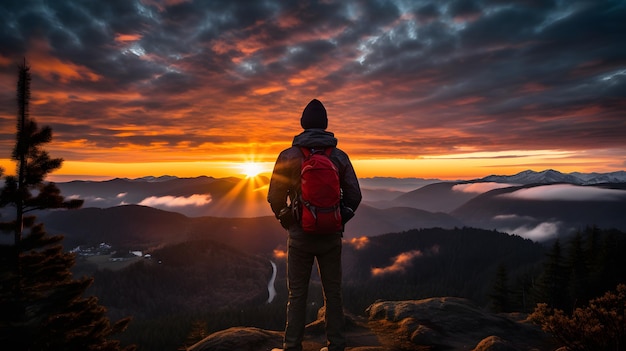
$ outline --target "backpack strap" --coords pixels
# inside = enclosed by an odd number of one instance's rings
[[[300,147],[300,149],[304,156],[304,158],[308,158],[312,153],[310,149],[306,147]]]
[[[304,147],[299,147],[302,152],[305,158],[306,158],[313,154],[322,152],[327,155],[326,156],[330,157],[331,154],[334,147],[330,146],[332,147],[327,147],[322,149],[318,149],[313,147],[312,148]]]

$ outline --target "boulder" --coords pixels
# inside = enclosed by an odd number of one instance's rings
[[[270,331],[257,328],[247,327],[234,327],[228,329],[216,332],[210,335],[201,341],[188,348],[187,351],[230,351],[234,350],[245,351],[272,350],[270,349],[281,347],[282,343],[282,332]]]
[[[391,349],[408,349],[412,350],[443,349],[486,351],[505,351],[528,350],[544,345],[548,339],[547,335],[537,326],[521,321],[515,321],[508,318],[504,315],[489,313],[476,306],[467,299],[451,297],[440,297],[421,300],[401,301],[383,301],[372,304],[367,310],[370,328],[377,334],[382,344]]]
[[[509,342],[497,336],[489,336],[481,341],[472,351],[517,351],[520,350],[509,343]]]

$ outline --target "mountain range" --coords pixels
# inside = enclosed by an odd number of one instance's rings
[[[494,175],[474,180],[444,181],[421,179],[368,178],[361,181],[364,199],[354,218],[346,227],[345,235],[348,239],[413,229],[437,227],[448,228],[467,226],[498,230],[539,241],[545,241],[573,233],[588,225],[626,230],[626,172],[600,173],[563,173],[553,170],[545,170],[540,172],[526,171],[510,176]],[[72,244],[80,223],[103,223],[93,233],[103,233],[106,227],[112,233],[124,233],[130,244],[140,225],[134,223],[138,209],[129,205],[144,206],[164,211],[153,215],[143,214],[143,223],[164,223],[151,229],[155,237],[161,239],[175,227],[180,234],[173,236],[186,237],[188,231],[202,231],[197,224],[174,225],[178,221],[197,223],[208,217],[211,224],[237,222],[264,222],[262,226],[252,223],[251,228],[268,228],[265,224],[275,222],[266,199],[268,179],[263,177],[242,179],[205,177],[185,178],[165,176],[133,179],[118,178],[106,181],[75,181],[57,184],[66,197],[85,199],[85,203],[82,210],[65,213],[49,213],[41,214],[53,229],[70,237]],[[233,229],[220,224],[225,232],[230,233]],[[408,185],[415,186],[413,190],[404,190]],[[280,227],[273,225],[272,230],[282,231]]]
[[[575,172],[566,174],[550,169],[539,172],[535,172],[531,170],[527,170],[511,176],[501,175],[492,175],[476,180],[482,182],[496,182],[500,183],[531,184],[565,183],[583,185],[588,185],[610,183],[626,183],[626,171],[619,171],[607,173],[585,173]]]

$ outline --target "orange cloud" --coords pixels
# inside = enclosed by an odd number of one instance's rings
[[[348,241],[348,244],[352,245],[355,249],[359,250],[365,247],[369,242],[369,238],[367,236],[363,236],[358,238],[353,238]]]
[[[138,34],[126,34],[118,33],[117,35],[116,33],[115,40],[117,42],[128,42],[140,40],[142,37],[142,35]]]
[[[440,245],[434,245],[428,249],[424,251],[420,250],[413,250],[406,252],[404,252],[393,258],[392,264],[386,267],[380,268],[372,268],[371,272],[373,276],[379,276],[387,274],[391,274],[402,273],[407,269],[411,267],[415,258],[426,256],[431,256],[439,254],[440,250]]]
[[[254,90],[254,93],[258,95],[265,95],[281,91],[285,90],[286,89],[282,86],[269,86],[260,88]]]
[[[53,80],[57,78],[63,83],[67,83],[71,81],[98,81],[102,78],[88,69],[88,68],[71,63],[65,62],[50,54],[50,49],[47,43],[41,40],[33,40],[30,51],[28,54],[30,67],[33,67],[33,72],[49,80]]]
[[[394,257],[392,265],[382,268],[372,268],[372,276],[378,276],[386,274],[404,272],[408,268],[412,266],[412,261],[414,258],[423,256],[422,250],[414,250],[402,253],[395,257]]]
[[[274,258],[279,259],[285,259],[287,256],[287,252],[283,250],[275,249],[274,248],[273,253]]]
[[[5,66],[13,63],[10,59],[5,57],[1,55],[0,56],[0,66]]]
[[[288,14],[290,15],[283,15],[277,19],[277,24],[279,28],[284,29],[295,27],[299,24],[301,23],[301,19],[293,14]]]

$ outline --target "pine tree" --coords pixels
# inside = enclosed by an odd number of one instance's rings
[[[532,292],[534,289],[536,273],[530,269],[516,276],[511,289],[511,309],[516,311],[527,312],[535,306]]]
[[[13,345],[12,350],[99,350],[116,351],[121,349],[118,341],[108,339],[111,335],[125,329],[131,319],[124,319],[112,325],[106,316],[106,309],[100,305],[95,297],[83,297],[84,292],[92,282],[91,278],[74,279],[70,270],[75,261],[74,255],[63,251],[62,236],[51,236],[46,233],[42,224],[36,224],[34,215],[26,215],[34,210],[79,208],[83,200],[66,201],[54,183],[44,181],[47,174],[61,167],[63,159],[53,158],[41,147],[52,140],[52,130],[48,127],[39,128],[34,120],[29,116],[30,84],[30,68],[25,62],[19,66],[17,90],[18,112],[16,142],[11,158],[17,163],[16,176],[5,176],[5,185],[0,194],[0,206],[15,209],[15,219],[0,223],[0,230],[13,234],[13,245],[0,244],[0,345]]]
[[[582,235],[579,231],[571,240],[568,255],[567,264],[570,272],[569,287],[570,294],[573,300],[573,306],[586,303],[589,299],[591,297],[588,292],[589,280],[589,263],[584,248]]]
[[[551,249],[547,256],[547,260],[544,264],[543,272],[539,278],[536,294],[537,302],[541,302],[545,303],[550,307],[568,310],[569,301],[567,297],[568,279],[568,273],[563,263],[563,257],[560,242],[557,238]]]
[[[498,313],[505,312],[509,312],[510,306],[510,292],[508,278],[508,273],[507,269],[505,265],[501,263],[498,266],[495,279],[491,289],[491,293],[489,295],[492,305],[494,311]]]

